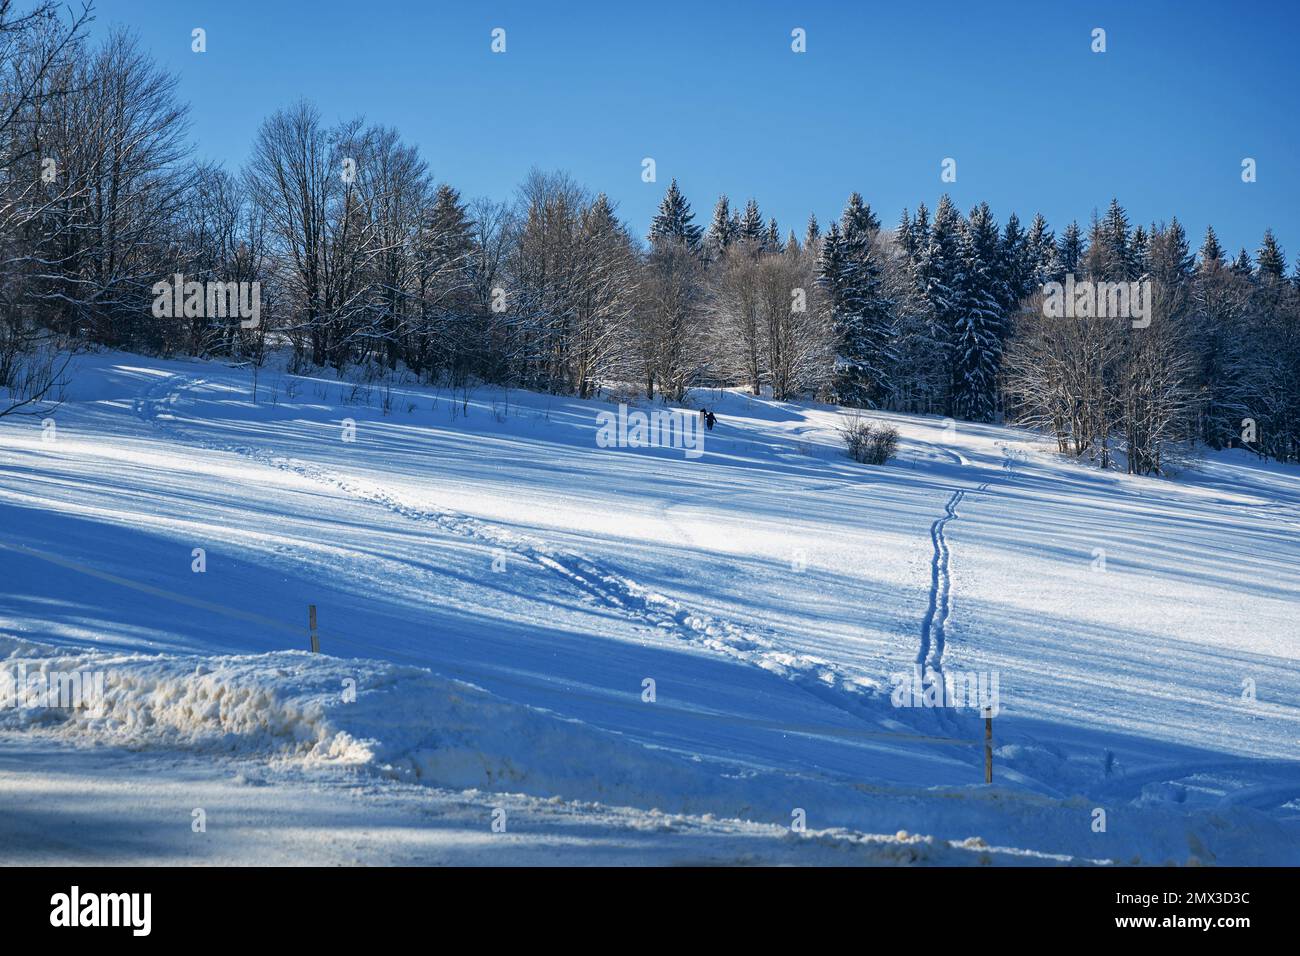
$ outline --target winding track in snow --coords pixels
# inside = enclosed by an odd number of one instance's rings
[[[942,672],[942,658],[944,647],[944,627],[951,609],[951,585],[950,562],[951,554],[944,532],[946,524],[960,516],[956,509],[966,492],[960,489],[952,493],[945,506],[944,515],[933,522],[930,532],[933,549],[931,564],[931,586],[928,607],[921,626],[921,639],[916,661],[918,668]]]
[[[931,538],[933,549],[931,564],[931,588],[927,611],[922,622],[920,644],[916,660],[917,667],[923,671],[928,669],[942,675],[942,664],[946,641],[946,626],[952,610],[951,549],[946,538],[946,525],[961,516],[956,507],[964,500],[967,489],[957,489],[945,503],[944,514],[931,524]],[[986,482],[974,490],[978,493],[986,491],[990,483]]]

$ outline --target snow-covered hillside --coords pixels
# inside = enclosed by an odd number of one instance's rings
[[[1059,459],[1021,430],[884,414],[903,434],[899,458],[884,468],[856,465],[841,454],[838,409],[709,391],[691,396],[720,417],[698,459],[672,449],[599,448],[597,415],[609,404],[483,388],[465,396],[416,387],[384,390],[264,369],[254,404],[249,370],[104,353],[80,357],[69,400],[49,417],[0,420],[0,665],[9,671],[105,673],[103,706],[88,711],[8,706],[0,716],[0,861],[223,862],[1114,862],[1300,863],[1300,469],[1263,466],[1238,453],[1216,456],[1169,482],[1097,472]],[[972,708],[896,707],[898,680],[920,666],[929,674],[996,679],[994,786],[983,785],[983,722]],[[321,655],[308,654],[307,605],[318,606]],[[207,833],[191,832],[193,809],[206,810]]]

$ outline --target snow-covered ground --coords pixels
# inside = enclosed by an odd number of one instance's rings
[[[841,454],[837,409],[708,391],[691,397],[720,416],[698,460],[672,449],[602,449],[595,440],[604,403],[483,388],[465,397],[423,388],[383,390],[264,369],[254,405],[248,369],[107,354],[80,357],[69,399],[51,419],[0,419],[0,665],[9,671],[105,674],[102,708],[0,707],[0,862],[897,863],[1300,863],[1300,470],[1219,454],[1170,482],[1098,472],[1061,459],[1019,430],[888,414],[903,435],[899,458],[886,467],[857,466]],[[927,673],[998,681],[993,787],[983,782],[982,721],[971,708],[896,707],[896,678],[922,665]],[[321,655],[308,654],[307,605],[318,606]]]

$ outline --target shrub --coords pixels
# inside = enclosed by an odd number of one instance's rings
[[[899,435],[898,430],[890,425],[881,424],[876,426],[873,433],[870,446],[871,463],[878,464],[884,464],[893,458],[897,451]]]
[[[896,455],[898,441],[898,430],[892,426],[884,424],[873,424],[859,415],[855,414],[841,426],[840,431],[850,457],[861,463],[879,465],[884,464]]]
[[[865,462],[865,457],[872,429],[868,422],[856,414],[840,425],[839,431],[847,449],[849,457],[860,462]]]

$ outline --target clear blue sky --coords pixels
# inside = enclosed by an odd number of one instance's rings
[[[1265,226],[1273,226],[1292,263],[1300,248],[1300,4],[1296,0],[1128,2],[889,2],[631,2],[505,3],[375,0],[99,0],[97,32],[116,22],[131,25],[162,64],[179,75],[201,155],[238,167],[263,116],[305,95],[331,120],[359,115],[395,127],[421,148],[435,174],[468,195],[508,196],[532,165],[564,169],[616,201],[624,218],[643,234],[669,180],[675,176],[704,224],[720,191],[741,203],[752,194],[766,214],[801,233],[810,210],[826,225],[855,189],[892,225],[902,209],[949,191],[963,209],[986,199],[1001,220],[1014,209],[1026,221],[1040,209],[1055,229],[1119,197],[1137,223],[1180,216],[1196,245],[1210,221],[1226,247],[1256,250]],[[492,55],[489,32],[507,29],[508,53]],[[192,54],[190,30],[207,29],[208,53]],[[957,159],[957,183],[939,182],[942,158]],[[1258,182],[1241,183],[1242,157],[1258,160]],[[807,54],[790,52],[792,28],[807,29]],[[657,160],[658,183],[641,182],[641,159]],[[1092,28],[1107,30],[1107,53],[1090,52]]]

